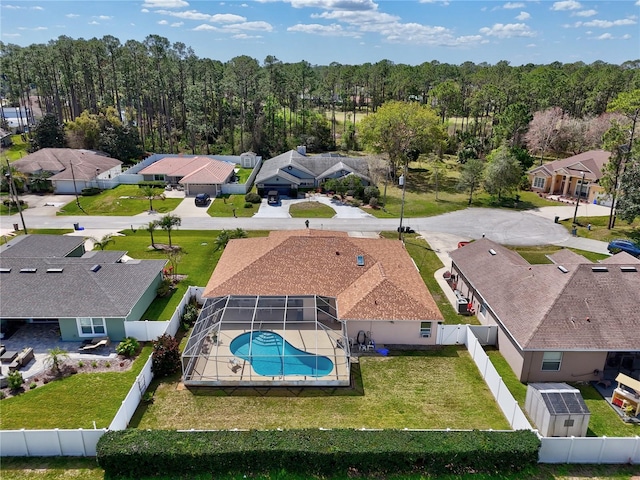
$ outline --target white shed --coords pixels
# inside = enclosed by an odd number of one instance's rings
[[[548,437],[567,437],[571,436],[582,437],[586,436],[590,417],[590,413],[578,389],[565,383],[532,383],[528,385],[525,403],[525,409],[541,435]]]

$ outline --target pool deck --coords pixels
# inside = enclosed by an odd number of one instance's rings
[[[336,340],[324,331],[309,327],[300,326],[296,328],[290,328],[286,330],[268,329],[280,335],[293,346],[308,353],[325,356],[332,360],[334,367],[329,374],[321,377],[296,375],[268,376],[261,375],[256,372],[248,361],[233,355],[230,349],[231,341],[238,336],[251,330],[245,329],[231,329],[220,331],[217,343],[212,345],[210,349],[204,348],[196,361],[191,380],[185,382],[186,385],[227,386],[306,386],[329,386],[350,385],[350,367],[347,352],[336,345]]]

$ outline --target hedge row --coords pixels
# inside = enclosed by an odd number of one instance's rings
[[[330,475],[357,471],[362,474],[371,474],[422,472],[432,475],[472,473],[507,473],[521,470],[537,464],[540,441],[532,431],[502,432],[477,431],[463,432],[383,430],[378,431],[338,430],[237,431],[218,431],[184,432],[156,430],[125,430],[108,432],[100,438],[97,448],[97,460],[107,475],[137,477],[154,475],[221,474],[236,473],[253,474],[284,470],[294,473]]]

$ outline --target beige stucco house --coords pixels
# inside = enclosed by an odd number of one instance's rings
[[[517,253],[487,239],[482,239],[451,252],[453,284],[456,290],[469,299],[481,323],[499,326],[498,348],[520,380],[524,382],[551,382],[596,380],[605,376],[614,378],[619,370],[637,379],[640,375],[640,316],[638,312],[640,276],[640,260],[624,253],[616,255],[596,264],[569,250],[562,250],[550,256],[551,264],[532,265]]]

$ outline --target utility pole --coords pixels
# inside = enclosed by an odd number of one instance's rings
[[[399,234],[397,239],[402,240],[403,226],[404,207],[405,201],[405,195],[407,179],[408,167],[408,157],[405,161],[404,172],[400,179],[401,187],[402,185],[402,196],[400,218],[400,223],[398,231]]]
[[[577,194],[576,204],[573,219],[573,223],[575,226],[578,209],[580,198],[582,194],[582,187],[584,182],[585,176],[586,171],[582,171],[582,175]]]
[[[19,199],[17,194],[17,190],[14,183],[13,178],[11,171],[11,167],[8,158],[6,160],[7,166],[7,170],[6,177],[9,189],[10,199],[13,197],[15,200],[18,211],[22,222],[23,228],[25,235],[28,233]]]

